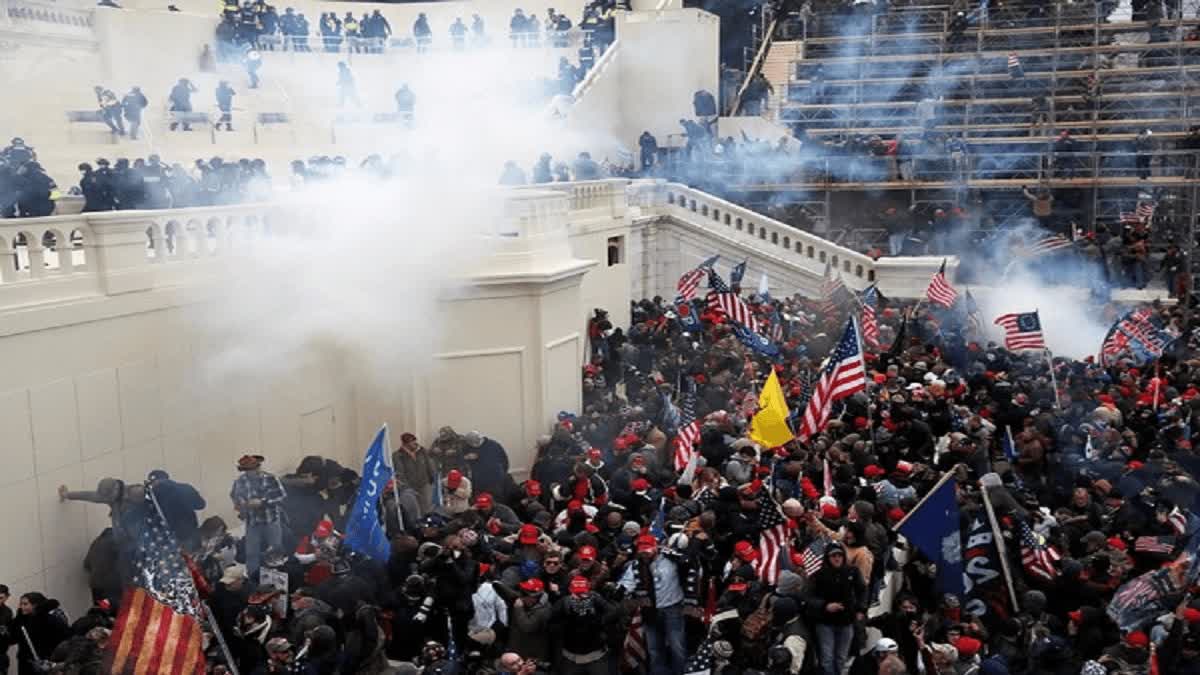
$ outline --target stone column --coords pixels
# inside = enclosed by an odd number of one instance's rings
[[[89,214],[87,219],[90,236],[86,238],[85,244],[89,269],[97,276],[102,291],[108,296],[149,289],[153,287],[153,271],[147,257],[146,230],[153,222],[150,216],[111,212],[102,214]],[[177,236],[177,246],[181,243]]]

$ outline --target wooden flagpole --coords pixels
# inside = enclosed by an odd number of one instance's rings
[[[999,555],[1003,574],[1014,613],[1018,613],[1020,609],[1014,587],[1004,540],[1000,530],[986,486],[981,486],[981,491],[984,504],[996,544],[996,548]]]
[[[953,471],[946,471],[936,484],[926,494],[897,524],[892,527],[893,531],[898,531],[901,526],[926,503],[927,500],[941,488],[944,483],[953,477]]]

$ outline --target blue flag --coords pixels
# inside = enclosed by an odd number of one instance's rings
[[[773,358],[778,357],[780,353],[778,347],[767,337],[754,332],[742,324],[733,322],[731,324],[734,334],[742,343],[760,354]]]
[[[361,481],[352,510],[348,515],[344,544],[351,550],[385,563],[390,558],[390,546],[380,514],[380,498],[385,487],[394,474],[389,464],[389,454],[385,444],[387,429],[385,424],[377,434],[367,452],[364,462]]]
[[[960,515],[956,497],[956,482],[952,479],[947,480],[916,509],[897,530],[937,566],[938,586],[941,592],[962,597],[965,590],[960,527]]]
[[[743,261],[732,268],[730,274],[730,286],[740,286],[742,280],[746,271],[747,261]]]

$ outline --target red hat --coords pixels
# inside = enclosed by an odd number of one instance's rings
[[[524,488],[527,495],[531,497],[539,497],[542,493],[542,488],[540,482],[536,480],[530,479],[525,482]]]
[[[636,549],[638,552],[649,551],[657,551],[658,543],[653,535],[644,534],[637,537],[636,542]]]
[[[825,519],[829,519],[833,520],[841,518],[841,512],[839,507],[835,504],[826,503],[821,506],[821,517]]]
[[[634,492],[643,492],[650,489],[650,484],[645,478],[636,478],[631,483],[631,487]]]
[[[876,373],[873,377],[873,381],[878,384],[882,384],[886,383],[887,379],[887,375],[880,373]]]
[[[530,524],[525,524],[520,527],[518,538],[518,543],[524,545],[532,545],[537,544],[540,534],[539,530],[536,525]]]
[[[1132,471],[1140,469],[1144,467],[1144,463],[1138,460],[1132,460],[1127,463],[1126,468]]]
[[[737,557],[743,561],[748,562],[757,559],[759,554],[757,549],[748,541],[739,541],[735,546],[734,552]]]
[[[1129,646],[1137,648],[1146,648],[1149,644],[1149,639],[1146,633],[1141,631],[1133,631],[1124,636],[1123,641]]]
[[[602,452],[600,449],[592,447],[587,452],[587,456],[589,460],[602,460]]]
[[[479,509],[490,509],[493,505],[493,499],[490,493],[483,492],[477,495],[474,502],[474,508]]]
[[[597,560],[597,551],[595,547],[590,545],[584,545],[577,551],[577,557],[581,560]]]
[[[790,559],[793,567],[797,570],[801,570],[804,569],[804,557],[802,553],[793,551],[790,555]]]
[[[481,576],[486,574],[491,569],[491,565],[487,563],[480,562],[478,566],[478,572]]]
[[[771,473],[771,467],[767,466],[758,466],[756,469],[756,475],[761,477],[765,476],[769,476]]]
[[[894,522],[898,522],[902,520],[905,516],[905,512],[899,507],[894,507],[888,511],[887,516],[890,521]]]
[[[1112,548],[1123,551],[1127,550],[1127,546],[1125,542],[1117,536],[1114,536],[1107,539],[1107,545]]]
[[[446,479],[446,486],[452,490],[456,490],[461,484],[463,480],[463,475],[460,471],[455,469],[448,472]]]
[[[1188,624],[1200,623],[1200,610],[1190,607],[1184,609],[1184,619]]]
[[[583,502],[574,498],[573,500],[569,501],[567,505],[567,509],[568,513],[575,513],[579,512],[583,510]]]
[[[334,530],[333,522],[327,519],[322,519],[317,525],[313,532],[313,536],[320,538],[324,538],[330,536]]]
[[[541,579],[534,577],[521,582],[519,584],[520,589],[530,593],[541,593],[544,589],[544,584]]]
[[[887,472],[881,467],[873,464],[865,467],[863,471],[865,477],[869,479],[885,476]]]
[[[582,595],[588,593],[590,590],[590,584],[587,578],[581,576],[577,576],[572,578],[569,585],[569,590],[572,595]]]
[[[960,657],[970,658],[976,656],[982,647],[982,643],[977,639],[967,636],[962,636],[955,640],[953,645],[958,652]]]
[[[1082,623],[1082,614],[1081,610],[1076,610],[1068,613],[1069,620],[1076,623]]]
[[[752,495],[757,494],[761,489],[763,484],[760,479],[755,479],[750,482],[742,485],[739,489]]]
[[[909,462],[905,461],[901,461],[896,464],[895,472],[902,475],[907,475],[911,473],[913,468]]]

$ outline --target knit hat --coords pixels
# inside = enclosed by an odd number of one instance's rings
[[[1083,664],[1079,675],[1108,675],[1108,671],[1103,665],[1098,662],[1093,660],[1089,660]]]

